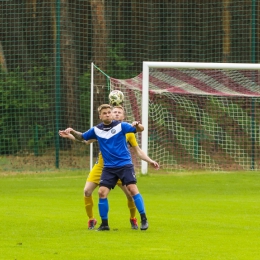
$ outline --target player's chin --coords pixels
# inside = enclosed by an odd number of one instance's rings
[[[112,120],[106,119],[105,120],[104,118],[103,123],[108,124],[110,124]]]

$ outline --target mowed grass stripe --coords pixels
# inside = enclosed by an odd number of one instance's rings
[[[260,173],[256,172],[224,173],[199,173],[193,172],[182,174],[178,173],[169,175],[161,174],[152,174],[145,176],[138,176],[138,184],[140,191],[144,198],[150,227],[147,231],[130,230],[129,214],[125,197],[119,188],[112,190],[109,196],[110,209],[109,214],[110,232],[99,232],[87,230],[87,220],[83,202],[83,188],[86,178],[86,171],[74,171],[72,172],[56,172],[49,174],[21,175],[0,177],[0,216],[1,220],[0,237],[0,243],[1,259],[126,259],[253,259],[260,259],[259,247],[260,241],[259,236],[260,232],[259,219],[260,211],[259,207]],[[100,224],[97,205],[98,197],[96,190],[94,196],[95,203],[94,212]]]

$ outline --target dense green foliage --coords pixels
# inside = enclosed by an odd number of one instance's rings
[[[55,1],[29,0],[0,1],[0,66],[5,72],[0,74],[0,155],[43,155],[55,154],[55,167],[57,166],[60,152],[68,152],[66,161],[72,161],[73,153],[73,145],[66,140],[61,140],[58,135],[58,130],[69,126],[79,130],[85,130],[89,127],[90,99],[90,67],[91,61],[111,77],[123,79],[130,78],[142,72],[142,61],[206,62],[258,63],[260,56],[258,25],[260,10],[257,1],[228,0],[218,1],[195,1],[191,0],[177,1],[162,0],[158,1],[121,1],[115,0],[107,1],[59,0]],[[95,102],[94,109],[106,100],[108,94],[107,79],[97,74],[95,80],[99,100]],[[197,144],[203,140],[203,131],[195,137]],[[183,109],[179,116],[185,113]],[[41,170],[46,166],[41,165]],[[157,139],[155,134],[152,138]]]
[[[136,71],[135,73],[133,68],[134,63],[126,59],[124,51],[125,45],[126,44],[120,43],[116,43],[114,44],[112,43],[109,48],[108,52],[108,56],[109,60],[107,72],[106,73],[110,76],[115,77],[113,78],[124,79],[131,78],[135,76],[139,73],[141,72]]]
[[[55,89],[52,83],[54,68],[44,67],[38,67],[36,66],[27,72],[23,72],[18,69],[12,72],[0,71],[0,109],[2,113],[2,117],[0,123],[0,131],[1,135],[0,140],[0,154],[13,154],[26,151],[33,152],[37,155],[43,152],[48,147],[53,145],[54,141],[54,135],[56,107],[52,107],[55,103]],[[119,78],[126,78],[129,74],[129,69],[133,63],[126,60],[122,53],[123,45],[118,43],[115,47],[111,47],[109,56],[111,61],[108,70],[110,75],[114,75]],[[89,126],[90,102],[90,79],[91,75],[90,70],[79,77],[80,121],[84,122],[85,126]],[[31,136],[25,135],[24,131],[29,132]],[[107,82],[107,89],[109,89],[109,82]],[[25,137],[26,142],[20,140]],[[45,120],[50,118],[54,120]],[[48,131],[44,131],[47,127]],[[22,136],[18,135],[22,132]]]
[[[21,72],[18,68],[15,72],[10,72],[0,71],[0,108],[1,112],[0,129],[0,154],[12,154],[21,151],[34,151],[37,153],[39,147],[44,148],[52,141],[53,137],[51,130],[46,131],[45,128],[48,124],[46,118],[50,118],[53,117],[54,112],[51,108],[51,95],[50,90],[51,74],[49,69],[42,67],[34,67],[26,73]]]

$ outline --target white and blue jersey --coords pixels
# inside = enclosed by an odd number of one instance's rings
[[[98,140],[100,150],[102,154],[104,161],[104,166],[112,168],[113,167],[123,167],[121,166],[132,164],[131,155],[127,146],[125,134],[130,133],[136,133],[136,128],[131,125],[131,124],[124,122],[117,121],[113,120],[111,124],[105,125],[102,123],[90,129],[86,132],[82,134],[82,138],[85,140],[95,139]]]

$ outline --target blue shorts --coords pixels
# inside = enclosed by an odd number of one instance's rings
[[[120,167],[114,168],[104,167],[102,173],[99,186],[104,186],[110,189],[113,189],[115,186],[119,178],[122,181],[122,185],[136,184],[138,182],[137,181],[133,165],[131,164]]]

